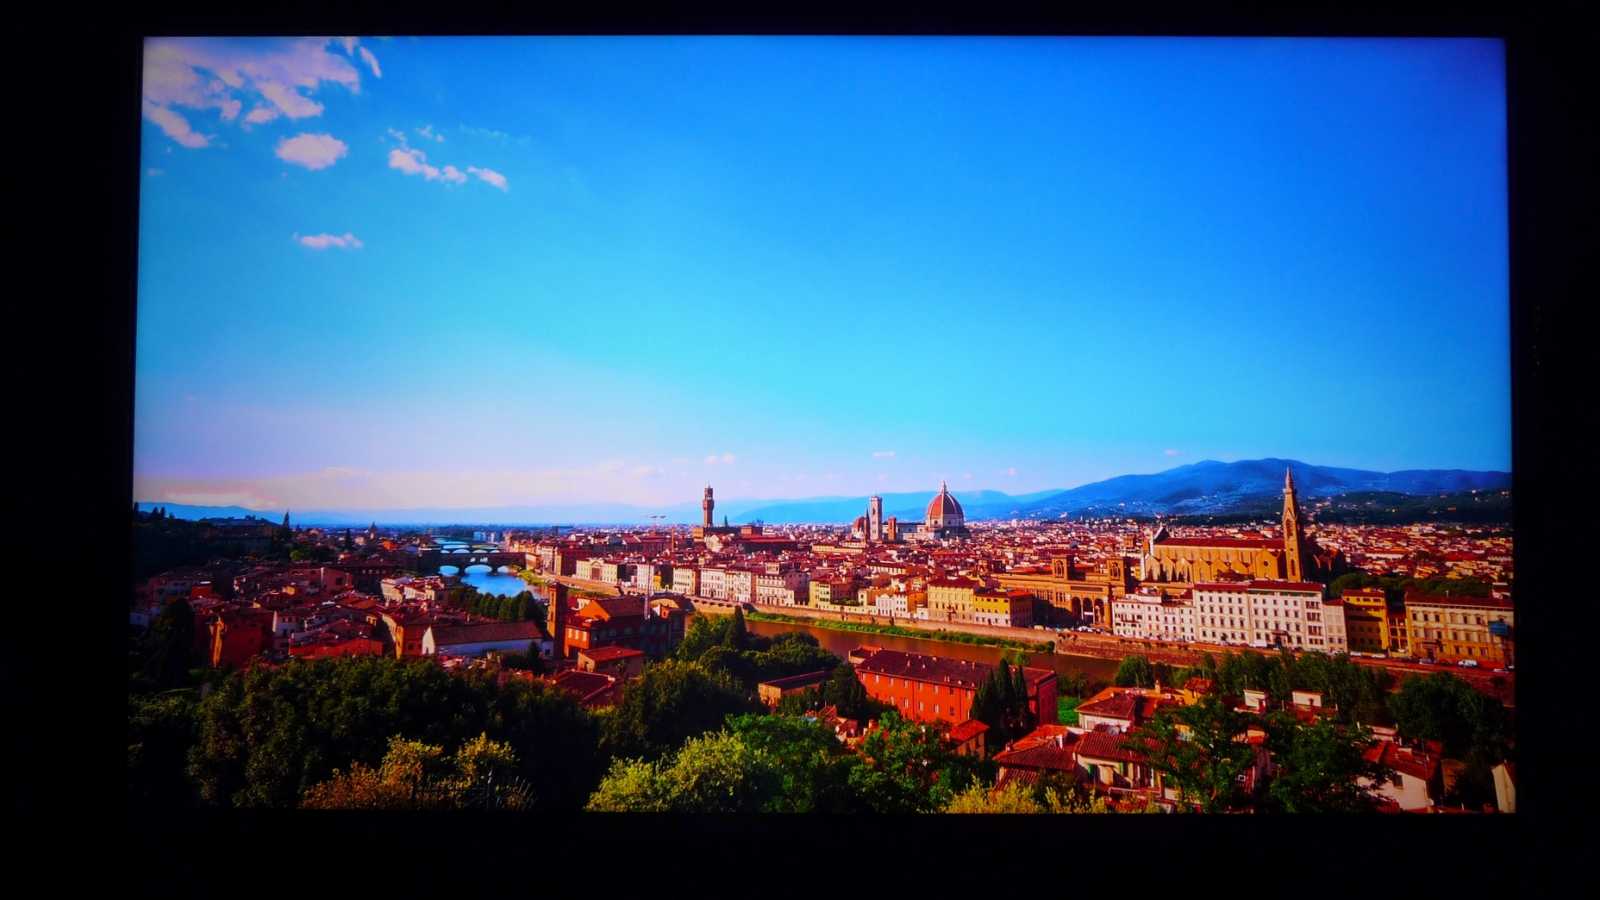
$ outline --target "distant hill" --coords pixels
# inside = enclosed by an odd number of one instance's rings
[[[1281,493],[1285,468],[1293,468],[1299,494],[1308,499],[1357,492],[1381,492],[1414,496],[1510,489],[1510,473],[1455,470],[1410,470],[1388,473],[1312,465],[1283,458],[1230,462],[1204,461],[1149,475],[1126,475],[1067,490],[1050,490],[1018,495],[989,490],[953,490],[968,519],[1056,518],[1062,515],[1207,515],[1270,507]],[[631,525],[699,523],[700,511],[698,500],[655,508],[606,503],[530,506],[364,510],[290,510],[292,524],[325,526],[405,525],[488,524],[510,526],[597,524]],[[772,525],[809,523],[846,525],[866,512],[868,495],[783,499],[717,499],[715,520],[739,524],[758,520]],[[934,491],[883,494],[884,514],[909,525],[919,524]],[[254,511],[235,506],[217,507],[140,503],[141,510],[163,505],[173,516],[188,519],[253,515],[279,521],[284,511]]]
[[[1285,470],[1292,467],[1298,492],[1303,497],[1322,497],[1361,491],[1416,495],[1510,489],[1510,473],[1457,470],[1408,470],[1390,473],[1312,465],[1294,460],[1270,458],[1229,463],[1204,461],[1153,474],[1121,476],[1053,494],[1026,506],[1024,514],[1033,517],[1054,517],[1064,514],[1190,515],[1220,513],[1258,505],[1268,498],[1281,495]]]

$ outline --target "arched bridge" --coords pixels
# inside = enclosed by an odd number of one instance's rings
[[[421,551],[419,555],[419,567],[430,572],[444,565],[455,566],[459,571],[473,565],[487,565],[496,570],[503,566],[520,569],[526,565],[526,553],[506,551],[495,547],[471,547],[447,551],[441,548],[435,548]]]

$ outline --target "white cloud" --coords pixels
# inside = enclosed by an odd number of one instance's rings
[[[1175,449],[1166,449],[1163,451],[1165,456],[1171,457],[1175,457],[1181,455],[1182,451]]]
[[[284,161],[300,165],[312,170],[327,168],[346,155],[348,147],[345,143],[327,134],[304,133],[280,141],[275,154]]]
[[[302,95],[292,87],[274,82],[264,82],[259,87],[261,94],[283,114],[292,119],[320,116],[324,109],[323,105]]]
[[[1005,470],[1004,474],[1008,476],[1017,476],[1017,469],[1014,467],[1010,467]]]
[[[396,169],[407,175],[421,175],[427,180],[436,180],[441,177],[440,169],[425,162],[426,156],[422,151],[410,148],[391,149],[388,159],[390,168]]]
[[[302,92],[315,93],[327,82],[341,85],[353,93],[360,93],[360,75],[350,61],[329,49],[343,42],[348,53],[354,39],[307,38],[273,39],[157,38],[146,41],[143,76],[144,114],[178,144],[194,149],[211,145],[209,139],[194,132],[176,108],[204,111],[215,109],[222,121],[237,121],[247,101],[273,114],[253,110],[240,125],[257,125],[282,115],[297,119],[320,115],[325,107]]]
[[[292,237],[301,245],[314,250],[323,250],[333,247],[344,249],[360,249],[365,245],[349,231],[342,235],[335,235],[326,233],[315,235],[302,236],[297,233]]]
[[[469,166],[467,171],[475,175],[481,180],[503,191],[508,191],[507,179],[501,174],[493,170],[473,166]]]
[[[973,474],[969,472],[963,474],[963,480],[972,480]]]
[[[361,58],[370,68],[374,76],[381,79],[382,75],[378,62],[373,54],[366,47],[362,47],[358,49]]]
[[[892,451],[876,451],[871,454],[874,459],[890,459],[895,458],[897,452],[890,450]]]
[[[160,127],[167,136],[181,145],[193,149],[208,147],[210,142],[207,137],[194,131],[187,120],[180,114],[169,108],[146,101],[142,103],[143,116]]]
[[[419,175],[429,181],[442,181],[449,184],[461,184],[467,182],[469,174],[504,191],[508,190],[507,180],[503,175],[492,170],[469,165],[464,171],[452,164],[439,167],[427,162],[427,154],[418,149],[410,147],[405,133],[393,128],[388,128],[385,133],[401,146],[389,152],[389,167],[410,175]],[[442,142],[445,138],[433,131],[431,124],[415,129],[417,134]]]
[[[704,462],[709,465],[724,464],[732,464],[736,459],[735,455],[731,453],[724,453],[720,455],[714,454],[706,456]]]

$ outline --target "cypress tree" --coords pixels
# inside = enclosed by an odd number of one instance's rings
[[[736,607],[734,612],[732,621],[724,638],[723,645],[736,650],[742,650],[746,648],[748,642],[746,625],[740,608]]]

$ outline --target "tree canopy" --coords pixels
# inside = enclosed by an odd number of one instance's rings
[[[720,729],[729,715],[760,711],[760,706],[746,687],[725,673],[711,671],[699,664],[669,660],[647,666],[640,677],[625,688],[620,701],[604,722],[601,747],[609,757],[635,757],[654,760],[668,755],[690,738]]]
[[[598,729],[592,718],[565,694],[544,684],[513,681],[500,688],[488,675],[448,673],[429,661],[366,657],[308,662],[296,660],[277,668],[260,667],[231,675],[198,706],[196,745],[190,750],[188,771],[205,802],[240,807],[292,807],[311,785],[328,780],[336,768],[348,770],[355,764],[378,767],[396,734],[433,746],[458,747],[478,735],[509,743],[518,758],[518,774],[527,780],[541,809],[577,808],[588,795],[604,770],[597,757]]]

